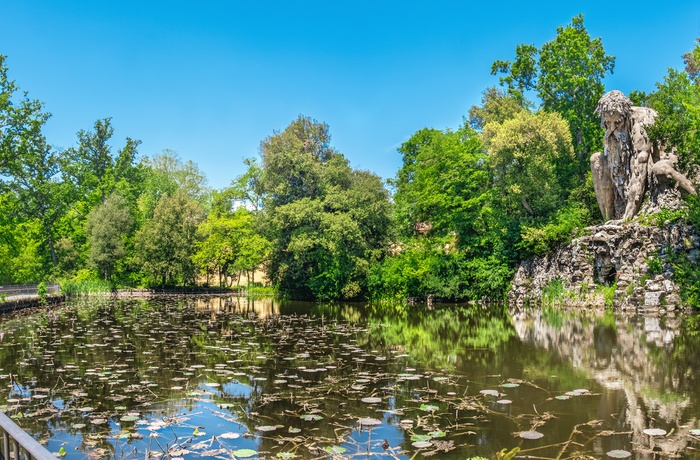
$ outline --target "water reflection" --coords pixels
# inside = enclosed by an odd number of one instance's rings
[[[445,458],[493,457],[502,449],[522,448],[522,454],[539,458],[604,457],[612,449],[624,449],[643,459],[664,454],[692,458],[698,446],[689,430],[698,428],[697,366],[700,353],[700,323],[697,317],[623,316],[606,313],[488,309],[471,305],[452,305],[433,309],[405,308],[391,313],[358,304],[311,304],[231,297],[171,297],[153,300],[112,301],[82,300],[54,310],[40,310],[0,319],[0,406],[55,452],[63,443],[71,458],[242,457],[252,448],[261,458],[292,454],[302,458],[319,458],[345,449],[345,456],[408,458],[435,455]],[[652,440],[642,432],[649,427],[665,428],[670,435]],[[543,434],[541,440],[524,439],[534,432]]]
[[[522,341],[557,354],[593,377],[604,389],[600,411],[603,415],[611,410],[607,401],[624,395],[625,405],[620,412],[618,430],[630,430],[632,445],[637,446],[641,458],[650,458],[654,455],[651,449],[672,456],[685,452],[692,438],[689,431],[697,428],[700,390],[697,384],[697,372],[699,361],[700,330],[698,316],[680,317],[670,314],[662,316],[606,312],[602,313],[566,312],[559,310],[513,310],[514,328]],[[662,428],[670,433],[662,438],[653,438],[643,432],[650,427]]]

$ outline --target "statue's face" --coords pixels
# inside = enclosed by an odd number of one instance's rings
[[[616,131],[622,128],[624,124],[624,117],[622,113],[615,111],[610,111],[605,113],[605,120],[607,128],[612,131]]]

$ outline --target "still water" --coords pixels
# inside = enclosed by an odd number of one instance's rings
[[[605,312],[489,309],[466,305],[445,305],[429,310],[415,306],[388,313],[360,305],[319,305],[233,297],[195,298],[172,297],[155,300],[76,300],[56,309],[27,311],[0,318],[0,408],[53,452],[66,458],[336,458],[371,457],[407,459],[429,457],[464,459],[475,457],[495,458],[498,451],[519,448],[519,458],[700,458],[700,316],[650,316]],[[649,436],[650,428],[664,430]]]

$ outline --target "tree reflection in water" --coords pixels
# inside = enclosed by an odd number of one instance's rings
[[[656,451],[692,457],[690,429],[695,429],[698,409],[697,369],[700,349],[697,317],[641,316],[545,309],[534,311],[449,304],[432,309],[402,306],[392,313],[360,304],[315,304],[231,297],[170,297],[161,299],[120,301],[83,299],[54,310],[38,310],[0,317],[0,406],[55,452],[64,443],[69,457],[143,458],[147,455],[193,458],[240,455],[256,451],[260,457],[293,454],[303,458],[317,458],[346,449],[343,455],[409,458],[421,452],[447,458],[492,457],[502,449],[522,448],[521,454],[547,458],[587,455],[600,458],[613,449],[631,450],[636,458],[650,457],[651,440],[643,431],[651,426],[665,429],[671,434],[653,440]]]

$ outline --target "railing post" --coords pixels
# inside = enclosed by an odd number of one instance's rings
[[[9,460],[10,458],[10,439],[9,435],[7,431],[3,429],[3,452],[4,458],[5,460]]]

